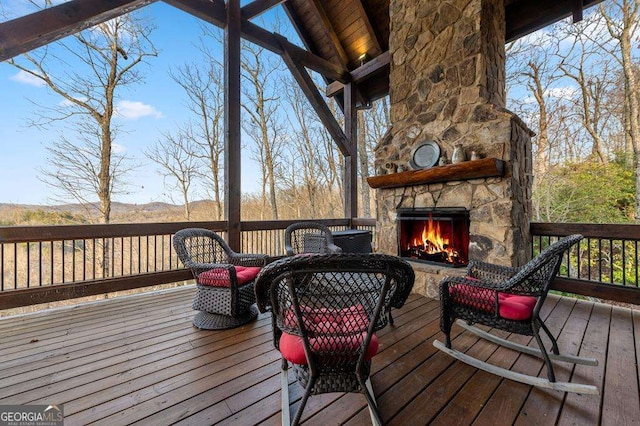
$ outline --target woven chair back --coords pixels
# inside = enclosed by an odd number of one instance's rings
[[[196,228],[191,228],[177,231],[173,239],[177,255],[186,267],[193,263],[229,263],[230,253],[231,251],[226,242],[219,235],[212,231],[206,229]]]
[[[259,276],[256,283],[256,294],[258,306],[261,311],[272,311],[276,326],[275,344],[277,348],[282,332],[302,338],[310,365],[323,371],[354,371],[356,364],[363,364],[373,332],[387,325],[387,313],[393,301],[404,303],[410,292],[414,281],[414,272],[406,262],[396,257],[377,254],[320,254],[289,257],[268,265]]]
[[[330,253],[329,247],[333,245],[333,237],[329,228],[322,224],[313,222],[301,222],[290,225],[285,231],[285,245],[288,255],[292,255],[304,253]]]
[[[537,296],[546,295],[552,282],[559,270],[563,257],[564,252],[584,238],[582,235],[577,234],[565,237],[547,247],[537,256],[521,268],[509,281],[512,285],[508,286],[509,293]]]

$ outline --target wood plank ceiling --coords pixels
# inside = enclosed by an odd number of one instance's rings
[[[367,102],[388,94],[389,58],[388,54],[389,30],[389,0],[288,0],[282,4],[308,50],[350,72],[353,80],[357,82],[362,102]],[[598,3],[602,0],[505,0],[506,26],[506,40],[511,41],[568,16],[574,16],[574,22],[582,18],[582,10]],[[328,84],[327,92],[329,96],[337,95],[341,101],[342,83]],[[377,58],[375,62],[367,66],[366,71],[360,68]]]

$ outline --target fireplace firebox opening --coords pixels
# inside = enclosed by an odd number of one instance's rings
[[[465,267],[468,262],[469,238],[469,211],[464,208],[439,208],[435,209],[421,208],[419,209],[399,209],[397,213],[398,227],[398,242],[399,256],[410,260],[450,267]]]

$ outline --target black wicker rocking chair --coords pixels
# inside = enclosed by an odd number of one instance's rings
[[[292,256],[297,254],[310,253],[341,253],[342,249],[333,243],[333,237],[329,228],[322,224],[314,222],[299,222],[288,226],[285,230],[285,248],[288,256]]]
[[[237,327],[254,319],[258,314],[255,304],[254,279],[267,261],[267,255],[235,253],[218,234],[210,230],[198,228],[188,228],[176,232],[173,238],[173,244],[179,258],[186,267],[191,269],[197,285],[197,293],[193,303],[193,309],[200,311],[194,318],[193,323],[196,327],[204,329],[224,329]]]
[[[599,394],[596,386],[563,382],[557,382],[551,361],[556,360],[585,365],[597,365],[597,359],[560,355],[556,340],[540,317],[540,310],[546,298],[549,287],[558,272],[564,252],[582,239],[583,235],[571,235],[560,240],[546,248],[535,258],[519,269],[499,266],[482,262],[470,261],[466,277],[446,277],[440,284],[441,312],[440,327],[445,336],[445,344],[434,340],[434,346],[457,359],[482,370],[519,382],[543,388],[586,394]],[[504,369],[479,360],[452,348],[450,334],[452,325],[454,321],[463,328],[494,343],[531,355],[543,358],[547,369],[547,379],[523,374]],[[535,337],[539,349],[517,344],[507,340],[499,338],[473,326],[474,322],[480,324],[509,332]],[[548,353],[540,335],[540,330],[544,330],[551,341],[551,354]]]
[[[373,424],[382,424],[369,379],[371,359],[377,351],[378,343],[375,333],[387,324],[387,313],[392,303],[398,308],[406,301],[414,282],[414,272],[409,264],[396,257],[379,254],[312,254],[285,258],[270,264],[262,270],[255,284],[257,305],[261,312],[272,311],[274,345],[282,353],[282,424],[290,424],[288,377],[289,363],[299,383],[306,389],[293,420],[294,425],[298,424],[309,396],[329,392],[357,392],[365,394]]]

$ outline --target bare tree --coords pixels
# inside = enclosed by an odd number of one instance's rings
[[[281,172],[281,159],[284,142],[282,119],[279,102],[280,98],[274,85],[275,77],[282,68],[279,64],[266,58],[264,49],[252,44],[245,43],[243,47],[243,57],[241,62],[242,76],[244,80],[243,91],[245,99],[242,105],[247,117],[243,122],[244,130],[255,143],[254,158],[260,164],[262,176],[262,196],[266,203],[267,195],[273,219],[279,219],[277,197],[277,186],[278,176]]]
[[[295,134],[291,139],[289,152],[291,157],[290,164],[290,190],[297,194],[297,186],[301,185],[306,197],[309,201],[311,219],[319,216],[317,208],[320,204],[318,198],[322,184],[322,176],[317,170],[326,160],[323,155],[324,151],[322,147],[318,147],[313,137],[313,129],[319,124],[317,116],[310,107],[299,86],[292,80],[288,80],[283,83],[286,88],[286,94],[293,113],[289,118],[289,123]],[[299,194],[293,202],[297,207],[301,207]]]
[[[124,158],[114,154],[114,142],[117,130],[113,120],[116,110],[117,95],[121,88],[140,82],[143,78],[137,67],[149,57],[158,55],[149,37],[154,27],[133,15],[126,15],[101,24],[73,36],[71,42],[57,43],[9,61],[16,68],[40,80],[52,91],[64,99],[62,103],[54,107],[43,106],[37,125],[50,126],[61,120],[70,120],[74,124],[67,127],[74,132],[64,134],[58,142],[48,147],[51,168],[44,171],[43,178],[63,199],[71,199],[86,205],[96,196],[99,201],[100,221],[106,223],[110,222],[112,195],[125,183],[119,178],[126,170]]]
[[[194,115],[194,121],[182,129],[182,137],[190,139],[193,149],[191,153],[201,161],[204,171],[201,175],[207,184],[206,189],[214,201],[217,219],[221,220],[223,216],[221,179],[223,175],[223,159],[224,149],[223,126],[223,115],[224,111],[222,67],[213,57],[213,53],[206,48],[203,42],[203,57],[201,62],[179,66],[176,71],[171,73],[172,78],[183,88],[188,97],[188,107]],[[206,64],[203,68],[202,63]]]
[[[372,103],[371,108],[366,110],[360,111],[358,123],[360,128],[358,132],[359,136],[358,149],[360,182],[360,191],[362,199],[362,211],[363,217],[371,217],[371,199],[372,189],[368,186],[367,178],[374,173],[374,149],[383,137],[390,125],[389,108],[387,102],[387,97]]]
[[[576,25],[566,25],[561,28],[561,39],[574,40],[570,47],[565,53],[559,54],[561,60],[559,67],[564,75],[576,83],[578,90],[578,95],[575,100],[575,110],[580,119],[582,126],[592,140],[591,158],[600,163],[606,164],[609,160],[608,147],[606,141],[610,139],[608,134],[609,123],[612,119],[612,115],[607,103],[607,97],[614,82],[611,76],[611,58],[605,58],[601,48],[593,43],[587,36],[590,28],[597,27],[597,16],[592,15]]]
[[[147,157],[160,166],[160,174],[165,180],[165,187],[168,179],[174,182],[169,184],[169,187],[177,189],[180,193],[184,209],[184,215],[186,220],[190,220],[191,213],[189,201],[190,190],[195,178],[198,174],[198,160],[194,153],[195,148],[191,134],[183,129],[179,129],[175,135],[169,134],[164,134],[164,140],[160,140],[152,147],[146,150]]]
[[[637,36],[640,17],[639,12],[640,5],[638,0],[611,0],[599,6],[599,11],[606,25],[608,33],[615,42],[613,47],[605,41],[593,37],[594,42],[603,47],[606,51],[611,52],[622,68],[624,79],[623,89],[625,110],[624,119],[626,134],[626,144],[628,151],[633,151],[634,165],[636,181],[635,218],[636,222],[640,221],[640,104],[638,97],[639,89],[634,70],[634,63],[632,55],[633,49],[633,40]]]
[[[510,45],[507,50],[511,60],[507,63],[512,65],[510,71],[511,77],[510,81],[511,85],[520,84],[527,88],[534,100],[535,104],[519,99],[511,99],[511,103],[519,114],[525,118],[537,133],[534,142],[533,172],[535,177],[533,183],[534,198],[533,203],[534,213],[537,220],[541,217],[541,206],[535,196],[539,193],[540,186],[548,171],[550,158],[548,102],[549,98],[548,93],[553,84],[558,78],[551,60],[552,54],[548,48],[550,44],[548,38],[544,33],[534,39],[522,40]]]

